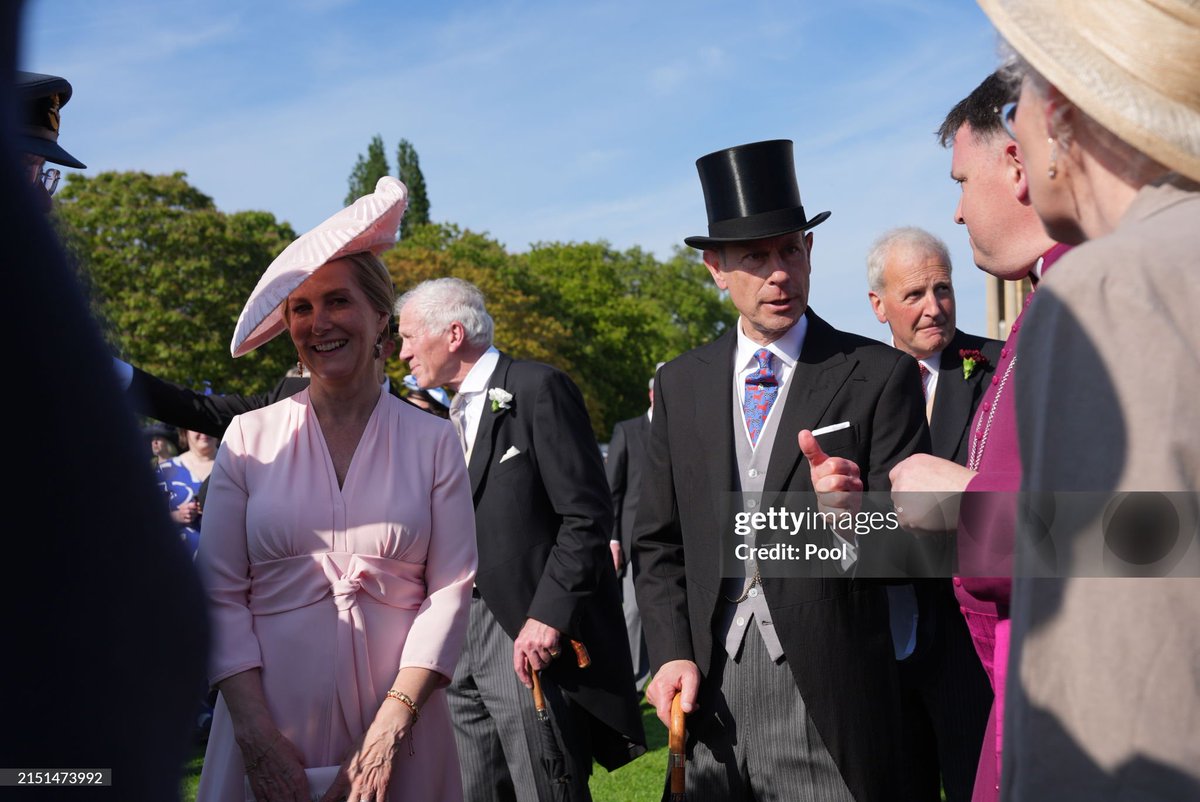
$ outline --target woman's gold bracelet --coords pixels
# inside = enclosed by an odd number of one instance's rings
[[[419,719],[419,708],[413,699],[405,693],[393,688],[387,692],[386,697],[394,699],[400,702],[408,707],[412,713],[414,725]]]

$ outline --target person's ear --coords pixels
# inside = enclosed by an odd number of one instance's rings
[[[1003,158],[1006,177],[1016,199],[1024,205],[1030,204],[1027,174],[1019,145],[1015,140],[1008,139],[1004,147]]]
[[[445,335],[448,339],[448,348],[451,353],[455,352],[464,346],[466,342],[465,335],[465,329],[462,324],[456,321],[450,324]]]
[[[722,290],[728,290],[728,283],[726,279],[725,274],[720,262],[720,256],[717,250],[705,250],[703,253],[703,260],[718,288]]]
[[[885,307],[884,309],[883,300],[879,294],[873,291],[869,291],[868,294],[871,305],[877,320],[881,323],[888,323]]]

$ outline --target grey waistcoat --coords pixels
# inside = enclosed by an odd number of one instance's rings
[[[725,578],[722,583],[722,600],[719,604],[720,614],[716,635],[719,640],[723,640],[727,654],[732,658],[736,657],[746,633],[753,623],[762,637],[772,660],[778,661],[784,653],[761,585],[749,589],[747,598],[737,605],[730,600],[740,598],[749,586],[756,571],[755,559],[751,558],[745,562],[746,578]],[[744,496],[744,511],[757,512],[765,482],[766,474],[783,407],[793,382],[791,378],[781,387],[755,447],[751,446],[745,429],[742,407],[744,388],[734,387],[733,418],[735,453],[741,490]],[[753,544],[755,539],[752,534],[746,541]],[[780,436],[796,436],[795,432],[785,433]],[[777,355],[772,361],[778,362]]]

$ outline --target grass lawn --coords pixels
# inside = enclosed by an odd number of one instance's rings
[[[613,772],[608,772],[600,766],[596,765],[589,783],[594,802],[656,802],[661,798],[667,765],[667,733],[665,728],[658,720],[653,709],[643,701],[642,706],[643,721],[647,738],[648,753]],[[196,790],[203,761],[203,747],[198,747],[195,757],[185,766],[180,795],[182,802],[194,802]]]

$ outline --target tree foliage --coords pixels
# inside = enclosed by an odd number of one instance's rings
[[[390,168],[386,157],[384,143],[381,136],[375,135],[368,146],[366,155],[359,155],[348,179],[348,192],[343,205],[348,206],[360,197],[374,192],[378,180],[382,177],[390,174]]]
[[[216,392],[262,392],[274,384],[296,358],[285,336],[236,361],[229,356],[228,343],[242,306],[265,268],[297,235],[267,212],[223,213],[181,173],[157,175],[130,172],[71,177],[58,202],[57,215],[65,241],[76,258],[94,310],[115,354],[159,376],[197,389],[208,379]],[[496,345],[511,355],[546,362],[566,371],[582,389],[598,437],[606,440],[615,422],[641,413],[646,407],[646,386],[656,364],[714,338],[736,318],[693,251],[680,249],[664,263],[637,247],[622,252],[603,242],[536,244],[525,254],[512,254],[491,237],[449,224],[420,224],[383,256],[400,294],[430,277],[457,276],[481,288],[496,324]],[[399,382],[407,366],[395,359],[388,373]]]
[[[185,174],[159,175],[129,172],[103,173],[91,178],[74,174],[56,202],[56,216],[65,241],[78,266],[92,308],[115,355],[164,378],[198,389],[207,379],[218,392],[259,392],[275,383],[295,358],[289,343],[277,342],[235,362],[229,355],[229,344],[238,315],[264,269],[295,236],[291,227],[265,212],[221,213],[210,198],[187,183]]]
[[[401,224],[401,238],[408,238],[416,226],[428,225],[430,221],[430,206],[425,182],[416,150],[408,140],[401,138],[397,148],[397,174],[408,190],[408,207]]]
[[[509,266],[511,284],[536,300],[535,310],[558,321],[570,333],[557,348],[558,359],[574,368],[573,377],[582,389],[599,436],[606,437],[616,421],[642,413],[647,407],[647,385],[656,365],[717,336],[735,317],[723,302],[700,260],[681,252],[665,265],[637,247],[621,252],[604,242],[590,243],[541,243]]]

